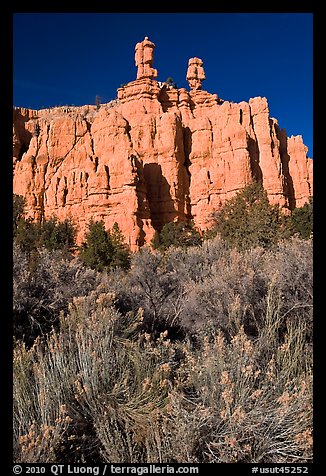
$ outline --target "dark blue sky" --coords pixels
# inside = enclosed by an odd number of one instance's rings
[[[219,95],[222,99],[237,102],[257,96],[265,96],[268,100],[271,116],[278,119],[280,127],[286,129],[288,136],[301,134],[305,143],[309,148],[308,156],[312,156],[313,128],[313,15],[307,13],[47,13],[15,13],[14,18],[14,105],[37,109],[59,105],[73,105],[94,104],[96,95],[100,95],[102,103],[116,98],[116,89],[122,84],[136,79],[136,68],[134,62],[134,46],[146,36],[155,43],[154,66],[158,71],[158,80],[165,81],[170,75],[179,87],[189,87],[185,79],[188,59],[195,56],[203,59],[206,79],[203,84],[203,89]]]

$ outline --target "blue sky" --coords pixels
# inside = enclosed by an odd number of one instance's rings
[[[36,109],[61,105],[73,105],[94,104],[96,95],[100,96],[102,103],[116,98],[116,90],[122,84],[136,79],[136,68],[134,62],[134,46],[146,36],[155,43],[154,66],[158,71],[158,80],[164,81],[169,77],[173,78],[178,87],[189,87],[185,79],[188,59],[195,56],[202,58],[207,79],[203,83],[203,89],[219,95],[222,99],[237,102],[257,96],[265,96],[268,100],[271,116],[278,119],[280,127],[286,129],[288,136],[301,134],[305,143],[309,148],[308,156],[313,156],[313,13],[15,13],[13,23],[14,30],[13,47],[13,87],[14,105]]]

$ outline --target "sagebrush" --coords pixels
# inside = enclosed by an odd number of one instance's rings
[[[156,462],[169,463],[231,462],[300,463],[312,461],[312,241],[294,238],[267,249],[257,247],[243,252],[230,249],[217,237],[198,247],[183,249],[172,248],[163,253],[143,250],[132,257],[130,270],[116,269],[104,274],[84,268],[77,259],[71,260],[43,249],[33,275],[24,252],[16,249],[14,299],[21,316],[26,315],[43,331],[24,345],[18,332],[14,352],[14,445],[16,462],[118,462],[133,463]],[[46,309],[51,309],[50,319],[42,320]],[[37,293],[44,298],[42,304],[37,300]],[[57,324],[51,329],[52,320]]]
[[[13,272],[14,366],[14,460],[23,463],[92,463],[101,462],[134,463],[200,463],[204,462],[301,463],[312,462],[312,358],[313,324],[312,202],[286,217],[280,214],[279,208],[269,204],[266,193],[259,184],[251,184],[224,205],[216,218],[216,226],[202,237],[191,224],[167,224],[156,237],[154,250],[145,247],[132,255],[117,224],[107,231],[103,222],[90,222],[85,242],[77,251],[73,223],[51,219],[37,225],[24,217],[24,199],[14,195],[13,224],[14,235]]]

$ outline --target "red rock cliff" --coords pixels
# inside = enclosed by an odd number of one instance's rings
[[[288,138],[284,129],[280,129],[276,120],[270,117],[266,98],[257,97],[238,104],[220,100],[217,95],[202,90],[202,82],[205,78],[202,59],[190,58],[187,74],[190,90],[174,88],[170,85],[156,81],[157,71],[153,67],[154,44],[147,38],[136,45],[135,59],[138,79],[118,89],[118,98],[98,108],[94,106],[62,107],[35,111],[15,107],[13,116],[14,130],[13,150],[14,162],[14,193],[25,196],[28,216],[38,220],[54,215],[61,219],[72,217],[78,227],[80,241],[91,218],[98,220],[103,219],[108,229],[117,222],[133,251],[150,242],[155,232],[167,222],[192,219],[201,230],[210,226],[212,213],[239,190],[255,178],[262,182],[272,203],[278,203],[286,210],[303,205],[312,194],[312,160],[306,157],[307,150],[300,136]]]

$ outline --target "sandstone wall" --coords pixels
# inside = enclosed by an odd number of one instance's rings
[[[312,194],[312,160],[306,157],[307,150],[300,136],[288,138],[286,133],[270,115],[266,98],[257,97],[238,104],[220,100],[217,96],[200,89],[188,91],[164,85],[149,77],[143,77],[118,89],[118,99],[98,109],[94,106],[56,108],[36,111],[14,108],[14,135],[13,146],[14,168],[14,193],[25,196],[28,216],[38,220],[54,215],[61,219],[71,217],[79,228],[78,239],[82,241],[89,219],[103,220],[108,228],[117,222],[132,249],[137,249],[151,240],[155,232],[170,220],[192,220],[202,230],[210,226],[212,212],[217,209],[238,190],[256,178],[262,181],[272,203],[278,203],[286,209],[302,206]]]

